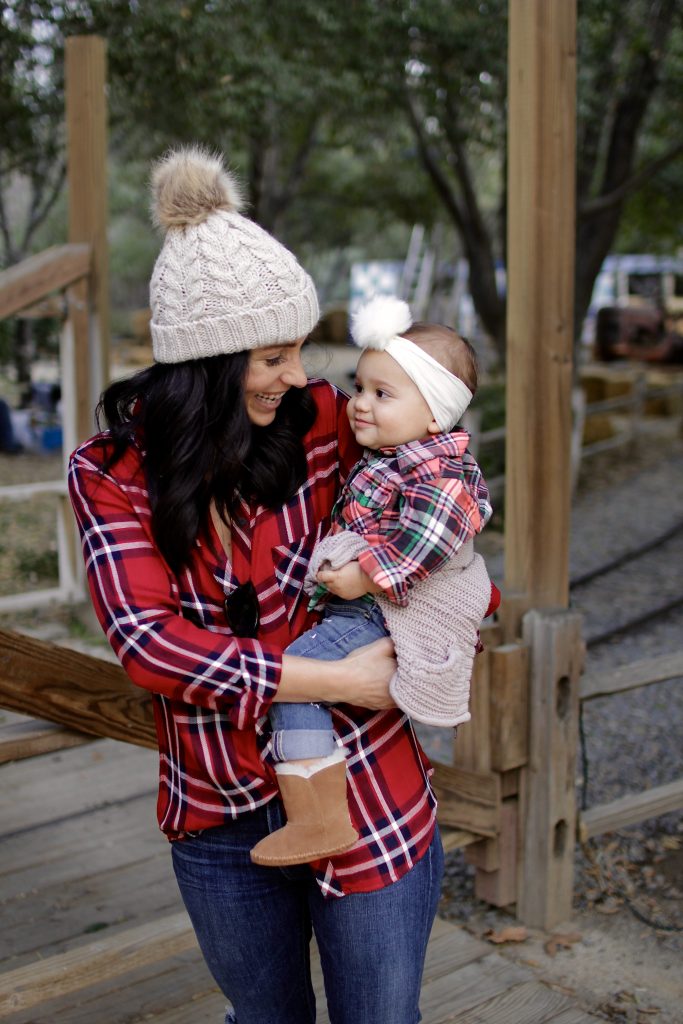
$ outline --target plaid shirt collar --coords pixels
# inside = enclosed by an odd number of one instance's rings
[[[405,475],[428,460],[439,458],[453,458],[462,459],[470,439],[470,435],[464,431],[456,431],[448,433],[440,433],[423,440],[416,440],[399,446],[382,448],[377,452],[366,449],[364,454],[369,459],[378,454],[385,458],[394,460],[399,474]]]

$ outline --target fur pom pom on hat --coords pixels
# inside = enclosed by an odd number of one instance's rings
[[[290,251],[258,225],[240,213],[242,199],[238,181],[224,167],[222,158],[198,147],[189,147],[170,152],[152,168],[153,219],[167,232],[150,281],[151,330],[154,357],[158,362],[172,363],[287,343],[308,335],[320,318],[315,285]]]
[[[390,339],[407,331],[414,324],[408,303],[393,296],[375,296],[354,315],[351,328],[352,339],[358,347],[384,350]]]
[[[165,230],[171,227],[181,227],[202,223],[214,210],[241,211],[243,203],[240,185],[236,178],[223,167],[221,157],[199,147],[192,147],[170,153],[153,165],[151,177],[152,195],[152,217],[157,226]]]

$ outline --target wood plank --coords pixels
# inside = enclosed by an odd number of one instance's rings
[[[580,679],[580,700],[586,701],[610,694],[618,693],[674,678],[683,677],[683,652],[675,652],[637,661],[608,672],[587,673]]]
[[[576,35],[576,0],[523,0],[509,5],[508,52],[508,166],[506,424],[505,589],[530,596],[529,608],[567,606],[569,589],[569,521],[571,490],[571,461],[570,457],[575,243]]]
[[[479,863],[475,879],[475,894],[477,898],[498,907],[504,907],[516,902],[518,893],[518,834],[519,802],[516,796],[503,801],[500,818],[500,833],[496,841],[497,847],[498,863],[493,870],[486,870],[485,864]]]
[[[44,494],[66,495],[68,491],[68,486],[65,479],[53,480],[0,486],[0,500],[19,501],[31,500],[37,496]]]
[[[64,289],[73,282],[89,274],[91,263],[91,248],[88,243],[55,246],[27,258],[19,263],[0,272],[0,319],[6,318],[31,305],[52,292]]]
[[[470,694],[470,707],[471,719],[458,727],[454,748],[454,762],[456,766],[469,770],[488,772],[491,768],[489,681],[490,677],[491,649],[485,645],[485,650],[475,658]]]
[[[36,1006],[48,998],[74,991],[105,978],[120,977],[130,970],[144,964],[159,961],[193,947],[196,943],[195,936],[184,911],[81,946],[76,949],[0,975],[0,1020],[15,1011]]]
[[[458,1017],[458,1024],[544,1024],[560,1012],[573,1009],[570,1000],[562,994],[534,981],[530,981],[516,986],[463,1014]]]
[[[65,41],[65,106],[67,137],[67,165],[69,189],[69,242],[87,242],[92,246],[93,260],[88,292],[72,295],[77,305],[71,312],[77,370],[83,366],[82,384],[85,393],[79,388],[76,397],[79,404],[77,429],[81,441],[92,433],[93,413],[101,392],[109,381],[109,339],[110,333],[109,262],[107,232],[107,145],[106,44],[103,37],[81,35],[68,37]],[[78,315],[83,305],[90,318]]]
[[[38,720],[23,721],[0,727],[0,764],[35,756],[94,742],[92,737],[51,723]]]
[[[38,1007],[12,1013],[7,1019],[7,1024],[118,1024],[135,1021],[165,1021],[172,1018],[182,1024],[188,1024],[188,1015],[193,1024],[217,1024],[223,1020],[227,1000],[220,992],[211,977],[197,948],[175,955],[171,958],[130,971],[121,982],[121,978],[108,979],[78,991],[47,1000]]]
[[[106,736],[151,748],[157,748],[150,693],[133,686],[123,669],[119,665],[16,633],[0,630],[0,706],[23,713],[50,720],[88,734]]]
[[[583,654],[581,638],[581,617],[577,612],[558,610],[527,612],[524,621],[524,639],[530,649],[530,740],[529,763],[521,772],[521,861],[517,915],[525,924],[546,929],[570,918],[572,913],[574,851],[576,820],[575,772],[578,741],[579,677]]]
[[[579,837],[582,842],[597,835],[634,824],[683,808],[683,777],[670,783],[635,794],[628,794],[611,802],[596,806],[581,813],[578,828]]]
[[[530,972],[496,954],[485,957],[448,974],[426,983],[423,987],[420,1005],[425,1024],[443,1024],[460,1019],[459,1015],[504,992],[513,985],[526,983],[532,976]]]
[[[547,1024],[601,1024],[605,1018],[598,1018],[584,1011],[578,1007],[565,1010],[557,1016],[552,1017]]]
[[[155,800],[150,792],[93,811],[35,827],[28,833],[23,832],[0,840],[0,880],[4,896],[39,889],[46,884],[65,884],[94,872],[110,870],[133,861],[153,856],[168,845],[155,820]],[[118,837],[125,834],[126,840],[123,844]]]
[[[0,940],[4,958],[12,967],[20,965],[15,958],[23,958],[24,964],[39,955],[42,959],[81,946],[85,938],[95,933],[104,938],[142,921],[149,921],[181,911],[182,903],[174,878],[169,851],[158,848],[153,856],[100,872],[89,871],[82,877],[63,884],[42,885],[37,891],[17,892],[14,897],[3,902],[3,934]]]
[[[451,827],[440,823],[440,829],[443,848],[445,852],[449,852],[455,849],[463,848],[479,842],[481,837],[473,833]]]
[[[500,792],[500,776],[492,772],[477,772],[435,762],[432,783],[437,797],[439,822],[467,831],[486,836],[495,836],[499,832],[501,799]]]
[[[102,806],[124,802],[135,797],[148,796],[153,806],[158,786],[158,759],[152,751],[125,749],[113,741],[47,755],[44,763],[33,761],[9,764],[3,767],[3,787],[0,793],[0,820],[5,836],[80,814],[86,814]]]
[[[523,644],[506,644],[493,649],[491,653],[490,678],[490,688],[491,766],[493,770],[503,772],[518,768],[528,761],[528,747],[529,651]]]

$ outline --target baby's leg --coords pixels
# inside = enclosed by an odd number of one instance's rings
[[[272,752],[275,758],[278,782],[288,821],[286,826],[262,840],[251,852],[252,860],[259,864],[276,866],[303,863],[344,851],[353,845],[359,836],[350,821],[347,799],[344,751],[338,744],[329,709],[320,704],[274,702],[269,713],[273,734]],[[380,625],[381,615],[365,602],[335,602],[326,618],[287,648],[286,653],[323,660],[339,660],[352,651],[386,634]]]

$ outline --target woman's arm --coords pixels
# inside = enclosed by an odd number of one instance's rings
[[[383,638],[357,650],[343,659],[336,661],[323,661],[287,654],[283,655],[280,682],[274,701],[295,702],[324,701],[330,703],[346,703],[376,710],[396,707],[389,693],[389,683],[396,669],[396,663],[393,653],[393,644],[389,638]]]
[[[230,632],[202,628],[180,615],[180,596],[171,574],[143,526],[141,517],[150,513],[134,487],[122,488],[111,475],[102,475],[83,449],[73,457],[70,468],[70,495],[82,537],[87,576],[95,610],[110,643],[134,684],[174,700],[224,712],[237,728],[246,728],[265,713],[274,698],[293,701],[339,700],[373,708],[388,706],[388,682],[393,670],[390,655],[374,653],[366,657],[351,656],[342,663],[321,662],[288,656],[285,670],[280,648],[256,640],[235,638]]]

